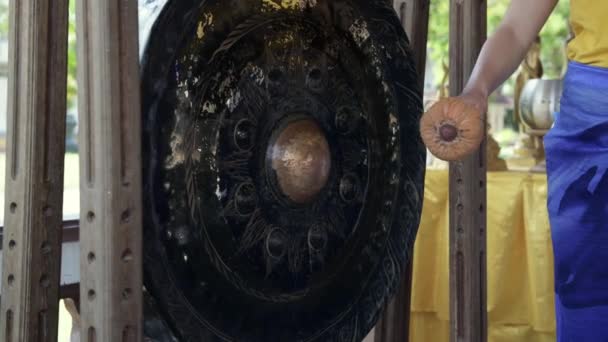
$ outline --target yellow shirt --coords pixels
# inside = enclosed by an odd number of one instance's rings
[[[570,22],[574,37],[568,44],[568,59],[584,64],[602,67],[608,67],[608,0],[570,0]]]

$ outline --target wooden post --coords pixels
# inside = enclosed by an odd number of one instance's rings
[[[67,0],[13,0],[9,2],[10,34],[6,182],[6,199],[3,255],[2,296],[0,311],[0,341],[7,342],[36,341],[57,341],[62,218],[63,180],[63,167],[65,148],[68,4]]]
[[[138,43],[138,5],[136,0],[78,0],[77,4],[79,105],[79,128],[81,203],[80,233],[81,265],[80,297],[82,320],[82,336],[86,342],[125,341],[142,341],[142,301],[141,210],[141,130]]]
[[[428,28],[430,4],[430,0],[395,0],[394,6],[399,16],[410,41],[412,48],[415,53],[415,61],[417,70],[420,90],[424,91],[425,70],[426,66]]]
[[[404,271],[403,276],[396,295],[386,306],[382,315],[375,328],[374,335],[374,342],[407,342],[409,338],[410,301],[411,297],[411,290],[412,262],[409,262]]]
[[[450,164],[450,276],[451,342],[482,342],[487,340],[486,275],[486,151],[485,140],[479,150],[472,156],[463,161]],[[486,25],[487,5],[484,0],[450,0],[450,95],[458,95],[463,89],[472,71],[486,36]]]
[[[400,285],[397,294],[384,310],[383,314],[376,327],[374,338],[375,342],[407,342],[409,339],[409,324],[410,318],[413,260],[410,259],[409,264],[405,267]],[[394,5],[395,9],[408,36],[412,49],[415,53],[415,60],[419,83],[419,89],[423,92],[425,75],[429,13],[430,4],[430,0],[395,0]]]

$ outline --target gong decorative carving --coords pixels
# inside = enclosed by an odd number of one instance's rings
[[[411,253],[422,206],[425,151],[419,136],[418,121],[423,108],[407,39],[389,2],[380,0],[216,1],[170,0],[155,24],[143,57],[144,185],[145,225],[144,229],[145,283],[167,322],[182,341],[360,341],[373,326],[382,307],[394,291],[404,265]]]

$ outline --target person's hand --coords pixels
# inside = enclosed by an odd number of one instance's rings
[[[461,160],[471,154],[478,149],[484,136],[485,125],[484,118],[487,107],[487,97],[475,92],[467,92],[459,96],[443,99],[434,104],[422,117],[420,124],[421,135],[424,142],[431,153],[438,158],[447,161]]]
[[[456,97],[466,104],[471,106],[475,108],[482,115],[487,112],[488,102],[487,96],[483,95],[481,92],[472,90],[470,91],[465,90],[461,95]]]

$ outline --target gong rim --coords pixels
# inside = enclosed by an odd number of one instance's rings
[[[392,40],[396,42],[390,49],[393,58],[400,57],[402,62],[391,62],[384,56],[380,56],[383,83],[388,95],[384,119],[399,141],[397,150],[383,158],[385,164],[393,162],[398,171],[393,180],[389,173],[385,180],[387,185],[398,189],[390,199],[369,205],[366,209],[386,218],[386,222],[372,223],[372,218],[367,218],[366,229],[371,230],[383,225],[385,237],[377,242],[378,255],[358,290],[353,292],[348,304],[342,304],[341,312],[327,322],[317,322],[317,327],[301,334],[281,332],[274,335],[300,341],[362,339],[374,324],[380,309],[396,288],[403,264],[409,258],[418,224],[424,175],[424,149],[418,135],[417,124],[421,109],[420,93],[415,87],[415,75],[405,36],[390,8],[379,2],[370,4],[362,1],[337,2],[332,7],[347,3],[366,15],[357,16],[366,23],[374,23],[373,18],[382,16],[385,23],[377,28],[369,24],[369,31],[374,37],[372,46],[388,47],[380,42]],[[185,40],[197,33],[197,23],[206,6],[211,6],[214,2],[184,1],[173,1],[167,4],[154,28],[152,37],[149,41],[143,61],[143,72],[144,166],[144,206],[151,215],[146,215],[144,229],[145,282],[152,295],[165,306],[161,310],[168,322],[184,340],[195,340],[202,337],[223,340],[261,340],[261,335],[236,329],[228,333],[216,323],[210,322],[192,304],[193,300],[177,289],[174,265],[170,263],[161,236],[162,218],[157,209],[159,198],[155,192],[159,181],[157,171],[163,161],[158,159],[160,147],[155,139],[158,128],[158,110],[167,106],[164,95],[168,90],[156,80],[166,78],[171,72],[171,63]],[[344,200],[360,196],[367,199],[368,180],[358,180],[357,176],[347,173],[342,175],[345,191],[337,190]],[[284,311],[278,303],[293,302],[306,307],[306,295],[313,292],[309,287],[298,291],[291,291],[287,297],[275,302],[275,314]],[[328,243],[318,231],[323,228],[311,227],[307,234],[307,241],[318,247]],[[357,257],[357,247],[362,245],[354,241],[347,249],[350,256],[339,261],[340,267]],[[366,184],[354,195],[348,191],[350,185],[358,182]],[[254,295],[250,293],[234,297],[245,302],[260,303],[247,297]],[[332,279],[326,279],[317,284],[321,292]],[[343,134],[350,134],[355,129],[347,125],[341,129]],[[327,182],[337,177],[331,164]],[[256,185],[252,182],[239,185],[238,189],[247,189]],[[272,230],[269,236],[276,235],[280,241],[281,230]],[[366,39],[358,43],[360,49],[368,48]],[[177,34],[181,27],[190,27],[183,35]],[[244,143],[242,150],[247,151],[255,148]],[[202,241],[216,241],[211,237],[206,235]],[[269,240],[266,245],[276,247],[276,243]],[[186,235],[177,230],[174,236]],[[310,313],[319,309],[312,305]],[[319,196],[323,198],[323,190],[319,190]],[[335,121],[340,121],[338,114]]]

